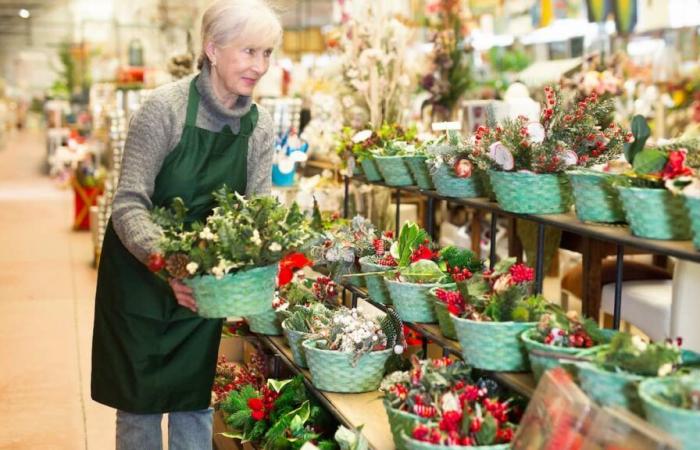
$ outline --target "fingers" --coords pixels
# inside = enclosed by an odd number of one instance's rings
[[[192,288],[184,284],[179,280],[173,279],[168,282],[173,290],[174,294],[179,305],[189,309],[194,312],[197,312],[197,305],[194,296]]]

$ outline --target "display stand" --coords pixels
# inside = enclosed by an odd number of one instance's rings
[[[71,184],[74,194],[74,219],[73,230],[86,230],[90,229],[90,207],[95,206],[97,202],[97,198],[101,195],[102,189],[98,187],[84,187],[80,185],[74,177],[71,178]]]

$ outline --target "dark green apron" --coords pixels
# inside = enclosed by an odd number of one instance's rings
[[[200,410],[209,407],[222,325],[219,319],[203,319],[178,304],[168,283],[154,275],[126,249],[116,234],[110,219],[105,235],[98,274],[93,337],[91,390],[94,401],[131,413],[158,413]],[[233,134],[228,124],[218,133],[195,127],[200,96],[195,85],[195,77],[189,88],[186,121],[180,142],[166,158],[156,179],[152,202],[154,206],[169,206],[175,197],[182,197],[189,209],[187,221],[205,220],[215,205],[211,193],[225,184],[241,194],[245,194],[247,179],[247,155],[249,138],[256,125],[258,116],[255,105],[241,119],[240,134]]]

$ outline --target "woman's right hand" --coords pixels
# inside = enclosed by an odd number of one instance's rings
[[[193,312],[197,313],[197,306],[196,302],[192,288],[184,284],[180,279],[173,278],[168,281],[173,291],[179,305],[189,309]]]

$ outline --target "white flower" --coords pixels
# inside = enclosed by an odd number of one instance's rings
[[[404,347],[401,345],[396,345],[393,350],[394,350],[394,353],[398,355],[402,354],[404,350]]]
[[[648,344],[641,337],[637,335],[633,335],[631,341],[632,344],[638,351],[643,352],[647,349]]]
[[[360,143],[365,141],[371,137],[372,135],[372,130],[366,129],[356,133],[352,138],[352,142],[355,143]]]
[[[274,243],[270,244],[269,249],[272,252],[278,252],[282,250],[282,248],[280,244],[276,242],[272,242]]]
[[[545,130],[542,124],[535,122],[530,122],[526,127],[530,142],[539,144],[543,142],[545,138]]]
[[[186,265],[186,269],[190,275],[194,275],[197,271],[199,267],[199,264],[195,262],[191,262]]]
[[[199,237],[202,239],[207,240],[215,240],[216,236],[213,233],[209,227],[204,227],[204,229],[199,233]]]
[[[673,371],[673,364],[669,363],[667,363],[658,368],[658,376],[661,377],[665,376],[669,374]]]
[[[218,280],[222,279],[224,276],[224,272],[223,268],[219,266],[216,266],[211,269],[212,274],[216,277],[215,278]]]
[[[251,242],[255,245],[259,247],[262,243],[259,232],[257,229],[255,229],[251,238]]]

